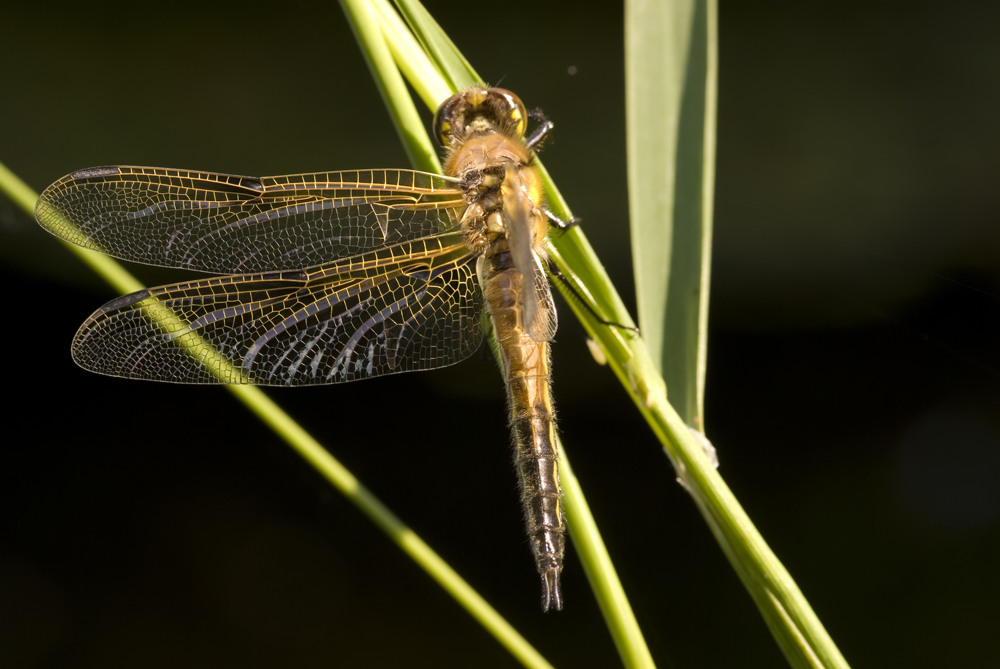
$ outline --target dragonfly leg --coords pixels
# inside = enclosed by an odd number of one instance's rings
[[[581,224],[582,219],[578,217],[575,217],[567,221],[562,219],[554,213],[547,209],[544,209],[544,214],[549,224],[558,230],[564,232]]]
[[[638,327],[607,320],[603,318],[592,303],[586,299],[561,271],[550,257],[547,262],[549,272],[552,277],[560,282],[593,317],[601,324],[606,326],[618,328],[632,332],[636,334],[641,334]]]
[[[534,109],[528,113],[528,117],[539,124],[525,139],[525,143],[529,149],[536,151],[540,149],[541,144],[554,128],[554,123],[546,117],[544,113],[539,109]]]

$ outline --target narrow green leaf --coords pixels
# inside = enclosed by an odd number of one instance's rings
[[[392,53],[387,45],[376,16],[366,0],[341,0],[342,6],[358,41],[380,93],[388,109],[411,163],[420,169],[432,172],[440,172],[437,150],[424,128],[424,124],[410,96],[405,83],[394,61]]]
[[[410,29],[430,58],[435,64],[454,92],[482,82],[479,76],[468,61],[421,3],[411,0],[395,0],[395,3]]]
[[[640,325],[654,364],[662,370],[671,403],[690,426],[704,431],[703,408],[714,178],[716,61],[714,0],[680,0],[668,3],[636,1],[626,3],[626,93],[629,182],[633,257]]]
[[[626,3],[626,84],[632,241],[640,320],[647,349],[635,348],[623,379],[630,384],[639,408],[661,440],[684,486],[690,493],[790,663],[797,667],[844,667],[848,666],[807,601],[725,484],[697,436],[704,430],[703,408],[715,139],[716,57],[716,0],[678,0],[669,4],[632,0]],[[661,369],[666,382],[657,382],[652,373]]]
[[[438,105],[455,92],[455,87],[443,75],[439,66],[428,57],[427,53],[415,37],[413,33],[400,16],[386,0],[373,0],[367,4],[381,29],[383,37],[391,52],[400,71],[429,109],[437,109]]]

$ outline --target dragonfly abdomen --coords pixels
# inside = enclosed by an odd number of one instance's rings
[[[550,386],[550,349],[548,341],[535,341],[522,324],[522,310],[518,299],[525,289],[523,275],[514,268],[508,268],[489,276],[485,282],[485,295],[491,311],[503,360],[509,403],[509,413],[515,449],[515,461],[529,540],[543,587],[543,610],[562,609],[562,600],[559,581],[563,563],[565,544],[565,528],[561,508],[561,493],[558,470],[558,452],[555,441],[555,419]]]
[[[565,528],[562,515],[554,420],[548,374],[548,343],[531,342],[525,345],[535,349],[533,357],[545,360],[544,368],[533,370],[512,368],[507,371],[508,392],[511,399],[510,418],[515,444],[515,462],[521,490],[521,497],[530,544],[543,585],[543,609],[562,609],[559,579],[562,568],[565,544]]]
[[[435,116],[435,132],[448,149],[445,172],[461,181],[468,202],[460,226],[470,251],[482,254],[477,262],[477,271],[491,315],[502,358],[508,393],[510,421],[515,445],[515,461],[529,539],[543,586],[542,610],[563,608],[559,581],[563,563],[565,540],[551,392],[549,346],[556,329],[556,315],[545,271],[545,245],[548,223],[542,208],[542,185],[524,134],[529,114],[515,95],[502,89],[473,87],[448,99]]]

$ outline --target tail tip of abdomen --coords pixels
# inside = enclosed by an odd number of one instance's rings
[[[556,567],[549,567],[541,574],[542,584],[542,606],[543,612],[547,612],[551,610],[557,611],[561,611],[563,607],[560,580],[560,569]]]

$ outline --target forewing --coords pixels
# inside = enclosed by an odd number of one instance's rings
[[[39,197],[35,216],[42,226],[63,239],[128,261],[226,274],[261,272],[309,267],[384,246],[448,230],[457,225],[464,203],[455,179],[409,170],[363,170],[267,177],[253,177],[161,168],[117,166],[81,170],[52,183]]]
[[[431,369],[461,361],[477,349],[482,339],[483,300],[474,272],[475,259],[457,231],[400,243],[306,271],[283,271],[216,277],[149,289],[113,300],[92,315],[79,330],[73,344],[74,359],[86,369],[114,376],[185,383],[246,383],[290,386],[337,383],[407,371]]]

